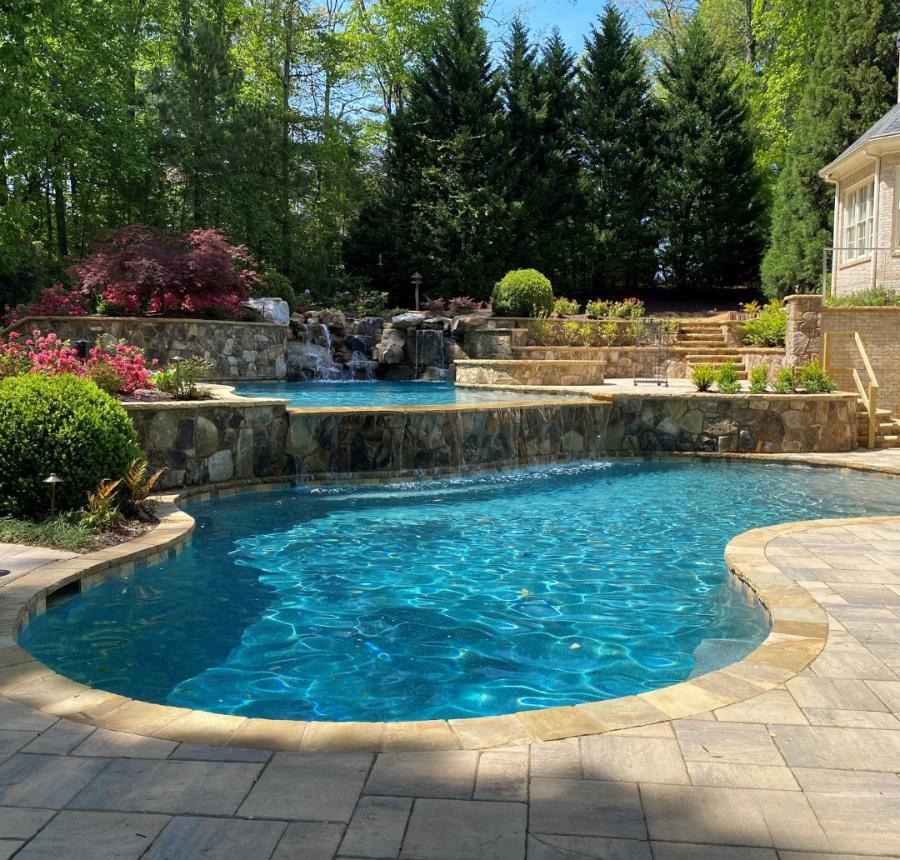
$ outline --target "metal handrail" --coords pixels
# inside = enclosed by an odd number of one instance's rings
[[[823,343],[823,368],[827,374],[834,370],[848,370],[844,368],[835,368],[831,367],[832,353],[831,338],[837,336],[853,337],[855,345],[861,357],[869,382],[865,385],[856,367],[850,369],[860,398],[865,406],[868,420],[867,425],[867,445],[868,449],[874,449],[878,426],[877,407],[879,384],[861,337],[858,332],[842,331],[824,332]]]

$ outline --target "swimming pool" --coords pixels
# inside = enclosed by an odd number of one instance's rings
[[[481,403],[513,400],[553,398],[559,395],[540,395],[500,390],[490,391],[461,388],[451,383],[429,382],[346,381],[342,382],[296,382],[240,383],[235,385],[235,394],[246,397],[274,397],[287,399],[291,407],[381,407],[441,405],[460,403]]]
[[[621,460],[508,474],[373,488],[312,488],[240,495],[186,506],[198,523],[192,542],[178,557],[108,582],[47,610],[22,631],[19,643],[52,668],[83,683],[153,702],[256,717],[332,720],[414,720],[488,715],[616,697],[660,687],[735,661],[753,649],[769,632],[762,610],[733,583],[722,560],[726,541],[747,529],[786,520],[900,512],[895,483],[877,476],[788,466],[689,460]]]

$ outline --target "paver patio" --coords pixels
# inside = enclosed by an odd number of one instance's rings
[[[313,860],[336,857],[422,860],[603,858],[615,860],[838,860],[900,856],[900,523],[816,527],[775,538],[767,547],[768,560],[813,595],[829,612],[828,646],[809,667],[772,691],[689,719],[664,721],[599,735],[483,750],[366,753],[282,752],[162,741],[56,719],[0,698],[0,857],[33,858],[213,860]]]

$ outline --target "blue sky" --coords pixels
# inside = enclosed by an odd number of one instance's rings
[[[571,48],[579,52],[583,45],[583,39],[592,23],[596,21],[605,4],[605,0],[488,0],[486,5],[490,15],[489,30],[493,30],[492,35],[502,34],[507,23],[519,12],[536,36],[546,36],[554,26],[559,27],[562,35]]]

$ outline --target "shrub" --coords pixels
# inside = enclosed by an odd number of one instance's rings
[[[787,310],[779,300],[775,299],[771,301],[761,310],[756,318],[746,321],[743,326],[743,339],[746,344],[771,347],[784,346],[787,328]]]
[[[900,305],[900,294],[894,293],[879,285],[873,288],[857,292],[851,295],[838,297],[828,297],[827,304],[834,307],[863,307],[870,306],[875,307]]]
[[[760,313],[762,309],[760,303],[754,299],[753,301],[743,304],[742,309],[744,313],[754,317]]]
[[[583,323],[580,328],[580,336],[581,342],[584,347],[594,347],[598,334],[601,334],[596,327],[588,323]]]
[[[450,299],[449,306],[449,311],[452,316],[455,316],[474,313],[479,307],[479,303],[470,297],[466,296],[461,296]]]
[[[298,305],[298,299],[289,278],[273,270],[266,270],[260,277],[257,283],[253,284],[251,294],[258,298],[277,298],[286,301],[292,313]]]
[[[64,481],[56,487],[56,507],[62,511],[76,509],[86,504],[88,497],[106,479],[116,480],[124,475],[130,463],[140,455],[136,433],[127,414],[120,404],[90,381],[70,375],[51,376],[29,374],[0,380],[0,514],[35,517],[45,514],[49,509],[50,492],[43,480],[53,471]]]
[[[782,367],[777,374],[773,384],[773,388],[776,393],[783,394],[791,393],[795,389],[796,381],[794,368],[790,367]]]
[[[445,313],[446,305],[444,299],[440,298],[435,299],[429,299],[421,303],[420,308],[428,313],[439,314]]]
[[[820,366],[817,360],[813,361],[800,367],[797,374],[801,386],[806,392],[811,394],[826,393],[832,392],[836,390],[836,385]]]
[[[163,371],[158,372],[154,377],[154,381],[159,390],[173,395],[175,399],[182,400],[194,399],[197,393],[196,387],[202,377],[212,369],[212,365],[200,356],[194,356],[174,363]]]
[[[90,548],[94,539],[94,531],[76,514],[68,513],[39,522],[0,516],[0,542],[16,543],[55,548],[76,552]]]
[[[329,296],[327,300],[335,309],[361,317],[369,316],[386,318],[406,312],[405,309],[399,309],[387,310],[388,292],[359,288],[354,290],[341,290],[333,296]]]
[[[691,367],[691,379],[694,386],[701,392],[709,391],[711,387],[716,380],[716,373],[715,368],[708,364],[699,364]]]
[[[587,302],[585,309],[587,316],[591,318],[603,318],[608,316],[609,314],[610,303],[602,300],[594,300]]]
[[[603,342],[607,345],[612,345],[620,335],[620,326],[616,321],[611,320],[604,323],[600,326],[600,332]]]
[[[143,225],[132,225],[109,234],[99,251],[69,271],[85,295],[94,295],[131,313],[157,313],[174,315],[233,314],[259,283],[260,277],[254,270],[255,263],[245,246],[230,244],[219,230],[202,228],[185,235]]]
[[[577,321],[567,320],[562,323],[561,329],[565,343],[574,346],[581,343],[581,326]]]
[[[758,364],[751,368],[749,376],[750,386],[751,393],[760,394],[765,392],[768,384],[768,377],[769,369],[766,364]]]
[[[531,333],[536,345],[541,346],[555,345],[557,340],[558,328],[557,324],[543,316],[539,316],[533,320],[530,326]]]
[[[720,366],[716,375],[716,379],[719,391],[728,394],[733,394],[740,390],[740,384],[737,370],[732,362],[725,362]]]
[[[26,317],[33,316],[61,316],[66,317],[83,316],[88,313],[86,297],[78,290],[69,290],[60,283],[42,290],[37,299],[29,303],[20,304],[11,309],[7,307],[3,325],[9,326]]]
[[[5,342],[0,337],[0,379],[9,376],[14,376],[28,372],[31,366],[31,362],[24,344],[21,339],[21,335],[17,332],[10,332]]]
[[[535,269],[511,270],[495,285],[492,296],[493,314],[517,317],[530,317],[553,312],[554,300],[551,282],[543,275]]]
[[[580,305],[577,301],[562,297],[554,300],[554,313],[560,316],[572,316],[577,315],[580,311]]]

